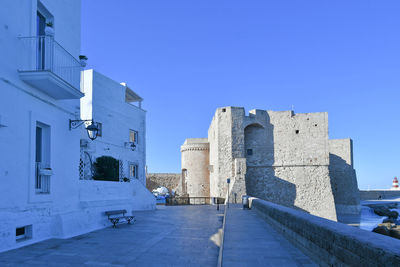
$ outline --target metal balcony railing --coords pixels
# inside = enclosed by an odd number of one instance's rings
[[[172,197],[166,199],[166,205],[203,205],[220,204],[224,204],[225,200],[225,198],[215,197]]]
[[[58,43],[54,39],[52,36],[36,36],[32,37],[19,37],[22,46],[20,58],[21,59],[19,71],[26,72],[32,72],[49,71],[56,75],[63,80],[78,90],[80,90],[80,72],[82,68],[80,62],[76,59]]]
[[[40,162],[36,162],[35,169],[35,189],[36,193],[41,194],[49,194],[50,192],[50,175],[45,175],[41,174],[41,171],[46,165]]]

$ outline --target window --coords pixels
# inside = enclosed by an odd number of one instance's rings
[[[247,155],[253,155],[253,150],[251,149],[247,149]]]
[[[32,238],[32,225],[26,225],[28,226],[20,227],[16,228],[16,241],[18,242],[26,240]]]
[[[138,142],[138,132],[134,130],[130,130],[129,141],[130,142],[137,144]]]
[[[46,24],[50,23],[54,25],[54,17],[40,1],[38,1],[37,11],[36,16],[36,34],[38,37],[37,41],[36,62],[36,66],[38,70],[44,70],[49,68],[51,63],[50,61],[51,57],[49,53],[51,53],[50,42],[49,38],[45,32]]]
[[[129,173],[131,178],[135,178],[138,179],[138,165],[136,164],[130,164],[129,167]]]
[[[37,121],[36,125],[35,148],[35,187],[36,193],[45,194],[50,193],[50,176],[52,175],[52,171],[50,167],[50,126],[44,124]]]

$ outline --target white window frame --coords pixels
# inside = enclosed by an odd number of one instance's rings
[[[139,132],[135,130],[130,129],[129,134],[129,142],[131,142],[135,144],[138,144],[139,134]],[[134,140],[132,140],[131,135],[133,132],[134,138],[133,138]]]
[[[137,163],[129,163],[129,176],[130,178],[134,178],[139,179],[138,170],[139,170],[138,165]]]
[[[48,125],[37,121],[35,129],[35,151],[38,151],[37,144],[38,146],[36,136],[37,132],[37,128],[41,129],[40,153],[41,157],[40,159],[35,158],[35,192],[38,194],[50,194],[50,177],[51,173],[50,154],[51,148],[50,150],[51,140],[51,127]],[[43,174],[43,169],[48,169],[47,173]]]

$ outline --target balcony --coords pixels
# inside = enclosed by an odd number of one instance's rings
[[[50,36],[37,36],[33,37],[19,37],[22,48],[20,58],[19,75],[22,80],[46,94],[58,100],[65,99],[78,99],[84,96],[80,89],[81,71],[82,67],[79,61],[77,60]]]

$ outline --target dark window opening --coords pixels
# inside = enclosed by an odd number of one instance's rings
[[[25,227],[19,227],[21,228],[16,228],[16,235],[17,237],[21,236],[25,236]]]
[[[253,150],[251,149],[247,149],[247,155],[253,155]]]
[[[296,130],[295,133],[298,134],[299,134],[299,130]]]
[[[28,226],[20,227],[16,228],[16,241],[18,242],[27,240],[32,238],[32,225],[26,225]]]
[[[316,127],[317,127],[317,124],[313,125]]]
[[[222,112],[226,112],[226,108],[224,108],[223,107]]]

